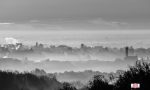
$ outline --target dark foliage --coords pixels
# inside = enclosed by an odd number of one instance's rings
[[[63,87],[59,90],[77,90],[75,87],[68,83],[64,82],[63,85]]]
[[[103,77],[105,76],[99,75],[95,75],[92,81],[90,81],[88,88],[90,90],[112,90],[113,88],[113,86],[108,84],[108,81]]]
[[[41,76],[39,77],[29,73],[17,73],[2,71],[0,71],[0,90],[58,90],[58,88],[62,85],[55,79],[44,76]]]
[[[115,90],[131,90],[131,83],[140,83],[140,89],[135,89],[138,90],[150,90],[150,64],[145,62],[137,61],[135,66],[129,67],[131,68],[122,75],[121,74],[118,80],[115,85]]]
[[[143,61],[137,61],[135,65],[134,66],[130,66],[129,70],[125,71],[124,74],[121,74],[118,79],[116,83],[113,85],[108,84],[108,81],[103,77],[105,76],[98,75],[94,76],[94,78],[90,83],[88,87],[88,90],[150,90],[150,64]],[[131,83],[138,83],[140,84],[140,88],[138,89],[131,89]]]
[[[129,70],[125,71],[122,75],[121,73],[119,77],[114,85],[109,84],[108,78],[107,80],[103,75],[96,75],[92,78],[94,79],[90,81],[88,86],[86,86],[80,90],[132,90],[131,87],[131,83],[140,83],[140,89],[135,89],[138,90],[150,90],[150,64],[142,61],[137,61],[135,65],[134,66],[130,66]],[[4,71],[0,71],[0,90],[77,90],[74,86],[68,83],[64,83],[62,84],[57,81],[56,78],[52,78],[45,76],[38,76],[28,73],[9,72]],[[114,81],[113,75],[110,75],[110,80]]]

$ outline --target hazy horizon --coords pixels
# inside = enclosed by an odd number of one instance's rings
[[[150,42],[149,37],[150,39],[150,31],[146,30],[142,31],[136,30],[118,30],[114,31],[110,30],[104,30],[84,31],[86,30],[79,31],[71,30],[73,31],[64,30],[60,31],[48,30],[44,32],[42,30],[32,31],[20,31],[16,30],[10,31],[12,30],[8,30],[6,31],[0,31],[0,42],[1,44],[5,44],[6,43],[5,38],[12,38],[16,39],[20,42],[25,44],[26,45],[35,45],[36,41],[37,42],[50,45],[66,45],[74,47],[79,47],[81,43],[83,43],[88,46],[100,46],[117,47],[132,46],[136,48],[136,47],[140,47],[149,48]]]

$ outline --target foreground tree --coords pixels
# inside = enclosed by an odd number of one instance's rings
[[[150,64],[142,61],[137,61],[135,65],[135,66],[130,67],[128,71],[126,71],[122,76],[121,74],[118,80],[115,85],[115,90],[131,90],[131,83],[138,83],[140,84],[140,88],[135,90],[150,90]]]
[[[64,81],[63,86],[60,90],[78,90],[76,88],[69,83],[65,82]]]
[[[103,77],[105,76],[99,75],[95,75],[92,81],[90,81],[88,88],[88,90],[112,90],[113,88],[113,86],[108,84],[108,81]]]

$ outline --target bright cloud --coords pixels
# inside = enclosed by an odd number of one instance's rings
[[[19,40],[16,39],[11,37],[6,37],[5,40],[6,44],[14,44],[19,43]]]

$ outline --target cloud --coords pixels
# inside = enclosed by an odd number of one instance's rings
[[[0,30],[22,30],[20,31],[25,30],[32,30],[36,28],[31,25],[32,24],[22,23],[11,23],[7,22],[9,23],[0,23]]]
[[[15,23],[0,23],[0,25],[10,25]]]
[[[54,30],[58,31],[65,30],[118,30],[135,29],[145,29],[150,28],[150,24],[148,23],[133,23],[124,21],[110,20],[99,17],[97,18],[70,18],[56,19],[52,19],[49,21],[32,19],[34,20],[29,20],[25,22],[19,22],[21,23],[17,22],[13,23],[6,22],[8,23],[0,23],[0,30],[8,30],[25,31],[25,32],[29,31],[33,31],[33,30],[35,31],[40,30],[44,31],[45,30]]]
[[[39,20],[31,20],[28,22],[35,23],[39,23],[41,21]]]
[[[6,44],[14,44],[19,43],[19,40],[16,39],[12,37],[6,37],[5,40]]]
[[[150,0],[0,0],[0,20],[5,21],[18,21],[35,20],[47,20],[51,18],[57,18],[76,17],[93,17],[91,18],[100,17],[105,18],[113,20],[119,20],[117,19],[124,21],[124,20],[129,21],[140,20],[138,21],[145,20],[146,20],[150,18],[150,4],[149,6]]]
[[[30,31],[35,30],[59,30],[63,29],[61,26],[52,22],[53,23],[42,22],[39,20],[29,20],[31,21],[23,22],[9,23],[10,22],[4,23],[0,23],[0,30],[3,30],[1,31],[5,30],[20,31],[28,31],[32,30]]]
[[[111,21],[105,20],[101,18],[97,18],[95,19],[89,20],[88,22],[92,24],[96,25],[104,29],[109,29],[107,28],[112,29],[122,29],[126,27],[128,27],[129,24],[125,22]]]

